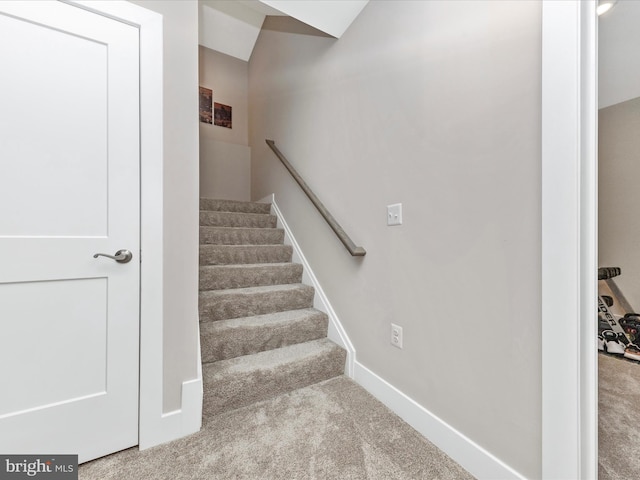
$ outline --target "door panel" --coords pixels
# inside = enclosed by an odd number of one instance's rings
[[[138,444],[139,246],[139,52],[137,28],[61,2],[0,2],[0,7],[0,64],[4,66],[0,81],[0,276],[0,376],[5,384],[0,400],[0,451],[4,453],[78,453],[81,462]],[[96,252],[112,254],[126,248],[135,254],[132,261],[123,265],[105,257],[93,258]]]
[[[10,199],[13,208],[7,209],[0,225],[0,235],[27,236],[104,236],[107,232],[107,187],[105,173],[107,166],[107,45],[23,20],[0,15],[0,30],[5,38],[20,39],[15,42],[0,42],[0,51],[4,72],[22,72],[22,75],[5,75],[2,81],[3,91],[12,93],[3,105],[1,130],[6,139],[3,143],[4,158],[17,160],[0,163],[0,174],[3,178],[3,197]],[[55,161],[64,157],[64,162]]]
[[[4,355],[21,368],[7,370],[6,384],[11,386],[6,392],[1,405],[0,416],[62,402],[69,402],[90,395],[103,395],[106,391],[106,372],[107,278],[13,283],[0,284],[0,318],[12,320],[11,324],[3,326],[4,334],[10,339],[3,345]],[[64,325],[54,322],[51,318],[64,318]],[[78,337],[85,339],[81,342],[76,341]],[[30,339],[26,343],[21,339]]]

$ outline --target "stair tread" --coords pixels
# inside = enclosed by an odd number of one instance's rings
[[[298,290],[314,290],[314,287],[299,283],[294,284],[272,285],[239,288],[235,289],[213,290],[204,291],[200,292],[200,296],[204,299],[237,295],[248,295],[268,293],[289,291]]]
[[[222,245],[206,244],[200,246],[200,262],[202,266],[207,265],[232,265],[243,264],[276,263],[291,262],[292,251],[292,246],[279,244],[275,245]]]
[[[251,202],[247,201],[229,200],[200,197],[200,210],[215,211],[244,211],[266,213],[270,213],[271,206],[269,203]]]
[[[277,216],[265,213],[230,212],[220,211],[200,210],[200,226],[231,226],[261,228],[275,228],[277,225]]]
[[[200,291],[227,289],[269,285],[302,283],[303,267],[299,263],[282,262],[280,263],[209,265],[201,266],[199,278]]]
[[[301,343],[326,337],[328,324],[328,318],[326,314],[314,308],[301,309],[218,321],[203,322],[200,327],[203,363],[208,363],[274,349],[297,343]]]
[[[229,319],[313,307],[315,289],[309,285],[296,284],[272,285],[219,290],[201,291],[199,295],[199,313],[201,322],[210,321],[219,321]]]
[[[244,264],[233,264],[211,265],[203,265],[199,267],[202,270],[215,270],[232,269],[247,270],[261,268],[298,268],[301,264],[289,262],[276,262],[274,263],[266,263]]]
[[[254,231],[258,232],[271,231],[284,231],[280,228],[270,227],[256,227],[234,226],[225,226],[205,225],[201,225],[200,230],[211,231],[215,230],[228,231]]]
[[[225,226],[201,226],[199,231],[200,245],[242,245],[246,246],[253,245],[282,245],[284,241],[284,230],[279,228],[261,227]]]
[[[251,218],[253,217],[258,218],[275,217],[275,215],[268,213],[244,212],[227,211],[209,210],[201,210],[198,212],[202,213],[215,215],[224,216],[243,218]],[[207,226],[206,224],[201,226]]]
[[[288,250],[292,250],[292,247],[289,245],[280,244],[258,245],[218,245],[206,244],[200,246],[201,250],[203,248],[217,249],[218,248],[225,250],[225,249],[232,250],[254,250],[265,249],[263,250],[271,249],[280,250],[278,249]]]
[[[337,350],[343,350],[342,348],[327,338],[323,338],[316,340],[287,346],[276,349],[210,363],[203,366],[203,374],[209,381],[233,373],[262,370],[269,370],[284,364],[291,364],[302,360],[320,356],[326,353]]]
[[[343,374],[346,352],[340,347],[326,338],[247,355],[203,365],[203,376],[204,390],[203,413],[206,417],[216,415],[332,378]]]
[[[202,322],[201,327],[201,331],[216,332],[223,330],[244,327],[260,327],[266,325],[271,325],[292,322],[298,320],[316,316],[321,316],[326,317],[326,314],[314,308],[301,309],[244,317],[211,322]]]

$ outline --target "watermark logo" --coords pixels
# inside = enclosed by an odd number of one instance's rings
[[[47,480],[78,480],[78,455],[0,455],[0,480],[38,479]]]

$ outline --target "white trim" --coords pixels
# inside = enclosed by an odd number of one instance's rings
[[[181,408],[161,415],[160,421],[149,422],[145,435],[145,441],[140,443],[139,448],[142,450],[186,436],[199,431],[202,425],[203,391],[201,352],[200,342],[198,342],[197,355],[198,360],[197,371],[197,378],[182,383],[181,398]],[[198,340],[201,334],[198,330]]]
[[[597,210],[597,88],[597,21],[595,1],[564,0],[542,3],[543,20],[542,73],[542,478],[548,479],[587,478],[597,478],[597,365],[595,341],[596,324]]]
[[[140,110],[141,120],[140,133],[141,151],[140,155],[141,173],[141,252],[144,261],[141,266],[140,317],[140,386],[139,409],[139,447],[143,449],[196,432],[200,429],[202,405],[202,372],[198,369],[198,378],[183,383],[181,409],[163,414],[163,241],[163,87],[163,15],[125,1],[117,0],[75,0],[70,2],[80,7],[138,27],[140,32]]]
[[[148,442],[141,442],[139,448],[142,450],[186,436],[199,431],[202,423],[202,411],[203,383],[201,377],[201,366],[199,369],[200,378],[183,382],[182,387],[181,402],[182,408],[161,415],[160,421],[153,422],[148,424],[145,434]],[[153,443],[149,442],[149,438],[153,440]]]
[[[314,303],[314,308],[323,312],[328,316],[329,320],[328,333],[327,337],[332,341],[346,350],[347,354],[345,369],[345,375],[353,378],[353,366],[355,361],[356,355],[355,349],[341,323],[337,315],[315,275],[276,203],[274,193],[262,199],[258,203],[271,203],[271,213],[277,216],[278,222],[278,227],[283,229],[285,233],[285,244],[293,246],[293,256],[292,260],[303,265],[303,276],[302,283],[308,285],[313,286],[315,290]]]
[[[354,380],[411,426],[474,476],[479,479],[522,480],[523,476],[425,408],[361,364],[356,361],[354,367]]]

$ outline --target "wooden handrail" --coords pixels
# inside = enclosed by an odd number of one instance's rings
[[[333,230],[352,256],[363,256],[367,253],[364,248],[355,244],[322,203],[290,163],[275,145],[275,141],[266,139],[266,143],[273,151],[303,190],[322,216]]]

